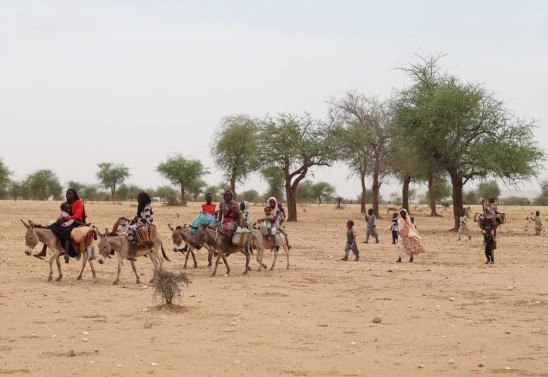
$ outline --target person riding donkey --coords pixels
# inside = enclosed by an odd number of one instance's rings
[[[131,261],[135,261],[137,254],[137,243],[136,238],[137,228],[149,224],[153,224],[153,212],[151,204],[151,199],[149,195],[144,192],[140,192],[137,197],[138,205],[137,214],[131,222],[127,228],[126,233],[127,238],[129,242],[129,250],[128,254],[127,259]]]
[[[227,236],[230,244],[234,234],[238,226],[242,225],[242,213],[239,204],[234,200],[234,196],[231,190],[226,190],[223,196],[223,201],[219,204],[218,217],[218,221],[221,223],[219,227],[219,231]]]
[[[268,200],[268,205],[271,209],[275,218],[277,218],[278,224],[278,228],[277,226],[278,231],[284,235],[288,249],[291,249],[291,246],[289,245],[289,241],[287,232],[283,224],[287,216],[283,204],[274,197],[270,197]]]

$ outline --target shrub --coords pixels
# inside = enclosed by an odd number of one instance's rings
[[[179,286],[180,281],[188,285],[190,281],[185,273],[176,274],[165,270],[161,269],[155,273],[154,290],[154,297],[157,298],[159,297],[162,298],[165,304],[172,304],[173,299],[180,296],[181,290]]]

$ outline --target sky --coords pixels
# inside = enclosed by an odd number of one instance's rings
[[[482,82],[518,116],[535,120],[538,144],[548,152],[548,2],[544,1],[349,1],[124,1],[3,1],[0,6],[0,158],[14,173],[13,178],[22,179],[38,169],[52,169],[64,185],[70,180],[96,184],[97,163],[105,162],[125,163],[130,169],[129,182],[145,188],[168,184],[154,169],[169,156],[178,153],[201,160],[211,172],[204,180],[213,185],[223,181],[221,172],[216,170],[209,152],[215,132],[224,116],[243,113],[255,116],[279,113],[309,113],[316,118],[325,118],[329,101],[352,89],[385,100],[410,82],[397,67],[416,61],[416,55],[444,53],[443,68],[465,81]],[[361,189],[358,181],[349,180],[346,166],[338,164],[330,168],[314,169],[311,179],[331,182],[342,197],[355,198]],[[548,178],[545,168],[539,178],[504,190],[505,195],[533,196],[540,191],[538,181]],[[259,176],[251,176],[237,191],[267,188]],[[397,181],[387,182],[381,191],[385,197],[400,190]]]

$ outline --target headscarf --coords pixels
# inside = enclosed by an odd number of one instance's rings
[[[222,201],[220,206],[220,210],[224,218],[228,216],[230,212],[233,212],[239,216],[241,212],[239,205],[234,199],[234,195],[232,191],[227,189],[223,195],[223,201]],[[226,201],[224,197],[228,192],[232,195],[232,199],[230,201]]]
[[[80,199],[76,190],[72,188],[69,188],[66,192],[66,193],[71,192],[73,194],[73,198],[72,201],[68,204],[71,204],[77,200],[79,200]]]
[[[278,203],[277,199],[275,197],[271,197],[269,198],[268,199],[268,205],[270,208],[270,202],[273,200],[275,203],[275,205],[273,209],[274,220],[277,225],[279,222],[278,209],[279,211]]]
[[[140,192],[138,195],[138,201],[137,216],[140,216],[146,205],[151,204],[151,200],[150,196],[146,193],[144,192]]]
[[[407,226],[409,230],[408,235],[409,238],[413,238],[418,240],[419,241],[421,240],[415,227],[411,220],[407,210],[402,208],[399,212],[404,211],[406,215],[405,219],[400,215],[398,219],[398,221],[399,229],[403,229],[404,226]]]

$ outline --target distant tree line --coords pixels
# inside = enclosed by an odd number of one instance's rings
[[[336,161],[347,164],[351,177],[359,180],[361,186],[360,201],[362,213],[369,199],[377,216],[381,200],[380,189],[390,178],[401,182],[401,196],[394,192],[389,199],[409,210],[409,202],[416,194],[410,185],[420,183],[428,185],[427,195],[419,199],[430,206],[432,216],[437,216],[436,203],[452,203],[456,228],[463,205],[478,203],[482,198],[501,195],[487,179],[498,179],[510,186],[539,175],[546,157],[533,136],[534,122],[514,116],[493,93],[477,83],[469,83],[442,71],[439,63],[442,56],[418,57],[417,62],[398,68],[410,78],[409,86],[394,91],[394,97],[384,100],[352,90],[328,101],[329,109],[326,119],[314,119],[308,114],[270,114],[263,117],[252,117],[246,114],[229,115],[222,120],[211,141],[212,156],[226,183],[208,188],[203,178],[210,172],[200,161],[178,153],[157,164],[156,171],[173,185],[146,190],[169,203],[186,205],[188,198],[195,200],[210,191],[218,201],[222,191],[229,188],[236,193],[239,200],[260,201],[265,197],[274,196],[287,201],[288,221],[297,221],[297,202],[342,201],[333,186],[325,182],[314,183],[310,180],[316,167],[331,167]],[[81,185],[80,190],[88,200],[131,200],[141,188],[125,183],[131,172],[124,164],[103,162],[98,165],[97,185]],[[62,187],[51,170],[38,170],[19,183],[11,181],[9,170],[2,164],[0,168],[0,196],[40,200],[62,196]],[[267,191],[261,195],[255,190],[237,193],[237,185],[244,183],[252,173],[258,173],[267,184]],[[534,202],[546,205],[547,183],[542,182],[542,194]],[[466,184],[475,180],[481,180],[478,190],[465,191]]]

